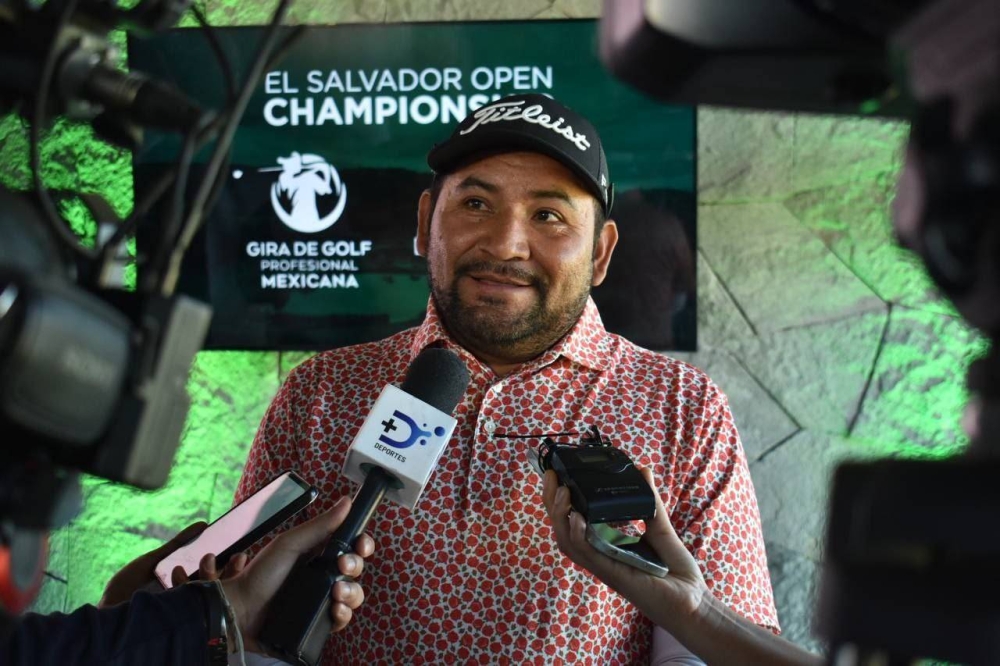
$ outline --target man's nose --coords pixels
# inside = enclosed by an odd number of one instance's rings
[[[500,215],[496,216],[488,226],[480,244],[481,248],[497,260],[520,260],[527,259],[530,255],[529,232],[529,222],[522,213],[515,211],[505,211]]]

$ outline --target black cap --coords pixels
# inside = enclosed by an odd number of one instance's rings
[[[519,94],[506,97],[487,104],[469,114],[446,141],[436,145],[428,154],[427,163],[436,173],[443,174],[451,172],[471,158],[499,152],[523,150],[542,153],[558,161],[575,173],[600,202],[606,217],[609,213],[613,202],[613,186],[610,180],[605,153],[596,130],[588,120],[553,99],[541,94]]]

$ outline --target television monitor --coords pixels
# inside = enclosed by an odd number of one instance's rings
[[[611,217],[619,224],[620,238],[606,283],[593,292],[607,328],[653,350],[693,350],[696,346],[694,255],[696,243],[695,166],[695,109],[661,105],[620,84],[603,69],[597,54],[597,24],[594,20],[311,26],[284,58],[260,80],[239,127],[221,196],[185,258],[177,289],[210,303],[214,312],[206,349],[319,350],[378,339],[422,322],[429,296],[425,261],[414,253],[417,201],[431,179],[425,156],[466,114],[503,95],[528,91],[549,94],[589,118],[601,134],[617,194]],[[129,66],[173,83],[211,109],[226,102],[224,80],[203,31],[177,28],[148,38],[129,38]],[[140,193],[177,159],[180,137],[152,133],[133,159],[135,190]],[[216,28],[221,45],[238,77],[247,71],[261,40],[263,28]],[[158,210],[139,230],[138,252],[147,251]],[[199,154],[191,171],[190,195],[205,169],[208,151]]]

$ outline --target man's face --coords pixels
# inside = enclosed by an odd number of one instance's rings
[[[565,335],[579,318],[591,289],[603,281],[618,233],[610,220],[595,241],[595,199],[563,164],[540,154],[521,152],[492,156],[466,166],[446,177],[433,212],[428,191],[421,196],[418,223],[417,249],[427,258],[432,295],[446,328],[461,344],[487,362],[518,363],[537,356]]]

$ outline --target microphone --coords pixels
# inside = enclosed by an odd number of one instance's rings
[[[187,132],[195,126],[202,114],[202,109],[180,90],[166,83],[154,80],[138,72],[122,71],[104,61],[104,56],[80,45],[67,56],[56,80],[58,96],[66,103],[71,115],[91,115],[99,111],[120,115],[142,127]]]
[[[426,348],[413,360],[401,389],[391,385],[384,388],[349,449],[344,466],[344,475],[362,484],[343,523],[331,536],[321,554],[311,558],[305,556],[298,561],[268,606],[259,641],[272,652],[287,661],[304,666],[315,666],[332,628],[330,591],[336,582],[350,578],[339,573],[338,559],[343,554],[353,552],[355,543],[384,497],[413,510],[458,422],[450,415],[464,394],[470,379],[467,369],[455,353],[446,349]]]

